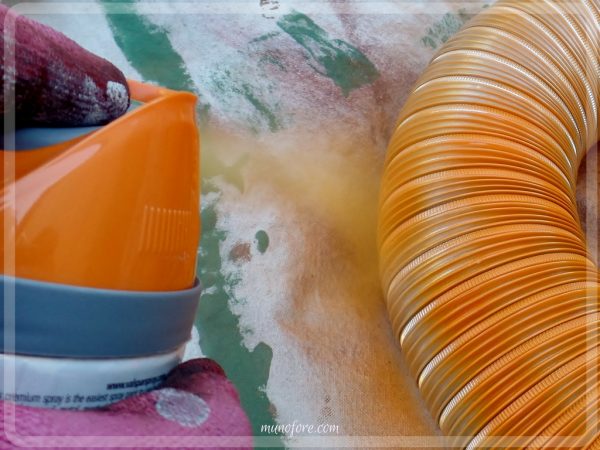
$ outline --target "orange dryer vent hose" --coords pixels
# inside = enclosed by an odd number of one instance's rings
[[[599,348],[600,314],[598,268],[590,261],[576,208],[575,191],[578,166],[589,148],[597,142],[600,35],[600,0],[558,1],[511,1],[500,1],[477,16],[439,51],[419,80],[402,111],[389,146],[381,190],[378,235],[382,281],[392,325],[427,405],[446,435],[463,437],[461,446],[492,448],[558,446],[565,448],[600,448]]]

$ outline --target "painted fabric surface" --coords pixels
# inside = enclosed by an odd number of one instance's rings
[[[390,327],[379,286],[375,240],[377,193],[385,150],[396,117],[412,84],[435,52],[465,21],[485,6],[485,2],[361,2],[260,0],[233,2],[167,2],[119,3],[106,0],[87,4],[87,13],[30,15],[58,29],[88,49],[114,62],[128,77],[158,83],[169,88],[194,91],[200,96],[198,114],[202,137],[202,237],[197,270],[204,287],[193,340],[188,349],[190,356],[204,355],[216,360],[236,385],[256,436],[280,435],[281,445],[292,444],[296,438],[272,427],[291,423],[337,425],[327,436],[433,436],[439,432],[419,398],[414,380],[410,379]]]

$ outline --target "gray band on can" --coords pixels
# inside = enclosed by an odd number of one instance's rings
[[[0,319],[3,330],[15,330],[15,354],[80,358],[111,358],[143,356],[169,352],[175,350],[189,339],[195,317],[201,290],[198,279],[192,288],[178,291],[125,291],[89,288],[35,281],[26,279],[0,276],[0,287],[3,306],[0,310]],[[14,284],[14,317],[5,316],[5,293],[12,290]],[[0,335],[0,348],[5,352],[4,331]]]

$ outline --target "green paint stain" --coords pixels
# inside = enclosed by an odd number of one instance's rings
[[[260,128],[260,123],[264,123],[271,132],[275,132],[283,128],[277,116],[270,106],[265,103],[254,91],[251,85],[241,79],[236,77],[228,69],[222,69],[213,73],[211,78],[215,92],[219,92],[223,98],[231,95],[243,97],[254,109],[258,114],[259,119],[258,124],[255,117],[248,117],[248,122],[254,131],[258,132]]]
[[[260,253],[264,254],[267,249],[269,245],[269,237],[267,233],[263,230],[260,230],[256,232],[255,237],[257,243],[257,247]]]
[[[254,107],[267,121],[269,130],[272,132],[278,131],[281,127],[276,115],[255,95],[251,88],[249,84],[244,83],[242,86],[242,92],[244,96]]]
[[[266,53],[261,56],[260,61],[263,64],[270,64],[275,66],[281,70],[287,72],[287,70],[283,63],[278,57],[274,55],[269,53]]]
[[[117,44],[131,65],[138,71],[145,81],[152,81],[170,89],[196,92],[195,86],[179,53],[172,46],[167,31],[151,23],[144,17],[137,14],[133,3],[123,3],[119,0],[101,0],[107,20]],[[200,104],[198,110],[200,118],[204,123],[207,119],[210,106],[206,104]],[[113,3],[118,5],[118,10],[114,11]]]
[[[249,41],[250,44],[261,42],[272,38],[277,36],[281,33],[279,32],[271,32],[262,35]]]
[[[464,24],[470,20],[475,14],[469,13],[463,8],[461,8],[455,13],[446,13],[440,20],[436,22],[427,30],[427,34],[421,38],[421,43],[428,48],[435,49],[439,47],[460,30]],[[484,5],[483,8],[487,7],[489,5]]]
[[[204,207],[202,211],[203,230],[198,265],[198,273],[203,285],[203,290],[196,322],[200,335],[200,345],[204,353],[215,360],[223,367],[231,381],[236,385],[242,404],[250,419],[255,436],[270,436],[260,430],[262,425],[275,425],[272,405],[264,391],[268,380],[272,355],[272,349],[262,342],[251,351],[245,347],[238,317],[231,312],[230,304],[238,302],[233,293],[233,289],[238,282],[238,278],[229,276],[224,272],[220,252],[220,243],[226,238],[226,231],[218,228],[216,202]],[[214,188],[203,181],[203,191]]]
[[[281,59],[284,53],[279,49],[270,48],[261,52],[260,48],[264,48],[264,42],[280,35],[280,32],[270,32],[253,39],[248,42],[251,53],[256,51],[255,47],[259,49],[259,61],[262,65],[266,64],[273,65],[283,71],[288,71]]]
[[[318,72],[330,78],[340,88],[345,96],[352,90],[373,82],[380,76],[377,69],[367,57],[355,47],[345,41],[330,38],[327,32],[306,15],[299,12],[293,11],[278,20],[277,25],[307,51],[313,62],[312,67]]]

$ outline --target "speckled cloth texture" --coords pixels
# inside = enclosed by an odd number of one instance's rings
[[[252,430],[246,415],[240,406],[238,393],[219,365],[209,359],[194,359],[181,364],[172,371],[160,388],[147,393],[134,396],[103,408],[83,411],[59,410],[22,406],[7,402],[0,402],[0,415],[5,419],[0,422],[0,449],[9,449],[42,447],[47,449],[70,448],[155,448],[223,448],[252,449]]]

